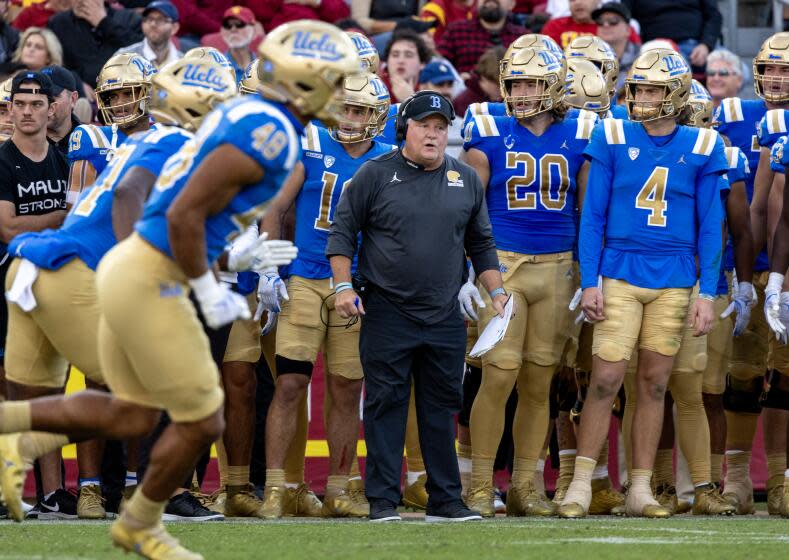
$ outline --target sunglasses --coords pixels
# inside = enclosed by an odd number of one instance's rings
[[[624,22],[625,20],[621,18],[602,18],[597,21],[597,25],[603,27],[615,26],[620,24]]]
[[[732,72],[728,70],[711,70],[706,72],[707,77],[713,77],[717,76],[724,77],[724,78],[733,75],[733,72]]]
[[[244,29],[247,25],[246,23],[239,21],[233,21],[229,20],[222,23],[222,27],[227,30],[236,29]]]

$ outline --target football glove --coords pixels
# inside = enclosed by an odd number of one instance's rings
[[[789,325],[789,292],[782,292],[780,295],[780,300],[779,319],[784,326]],[[786,345],[789,341],[789,332],[784,331],[784,334],[778,337],[779,343]]]
[[[770,151],[771,170],[780,173],[784,173],[787,166],[789,166],[789,149],[785,149],[787,142],[789,139],[787,136],[782,136],[774,143]]]
[[[281,311],[281,303],[289,299],[287,289],[284,283],[276,271],[270,270],[261,274],[257,292],[258,305],[255,316],[258,320],[262,315],[263,311],[278,313]]]
[[[470,321],[478,321],[478,316],[474,308],[474,303],[479,308],[485,308],[486,306],[481,297],[479,290],[471,281],[467,281],[460,289],[458,295],[458,299],[460,303],[461,310],[465,318]]]
[[[199,304],[204,318],[209,327],[216,329],[240,319],[249,319],[251,315],[246,299],[242,296],[232,291],[228,286],[218,283],[211,270],[198,278],[190,279],[189,283]]]
[[[764,312],[767,323],[779,339],[786,335],[787,328],[780,318],[780,298],[784,275],[778,273],[770,272],[768,282],[765,292]]]
[[[258,234],[258,226],[254,224],[235,240],[231,246],[228,257],[228,271],[237,272],[249,270],[259,271],[274,267],[286,265],[296,258],[299,250],[288,240],[268,240],[268,233]]]
[[[755,290],[750,282],[736,282],[736,278],[733,282],[732,301],[720,316],[721,320],[726,318],[736,311],[736,317],[733,332],[733,336],[740,336],[745,330],[749,323],[751,310],[756,302]]]

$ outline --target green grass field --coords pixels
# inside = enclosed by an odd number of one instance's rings
[[[376,525],[363,521],[306,521],[256,522],[232,521],[192,524],[169,524],[169,530],[191,548],[202,553],[208,559],[236,560],[248,558],[324,560],[328,559],[363,560],[429,558],[437,560],[542,558],[553,560],[566,558],[631,560],[665,558],[673,560],[722,559],[777,559],[789,557],[789,520],[762,515],[743,518],[698,518],[684,516],[665,521],[610,518],[594,518],[576,521],[499,519],[477,523],[428,525],[415,516],[399,524]],[[0,560],[23,559],[102,559],[131,558],[111,547],[108,535],[108,522],[31,522],[18,525],[0,522]]]

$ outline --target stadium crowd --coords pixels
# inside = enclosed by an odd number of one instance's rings
[[[721,45],[722,17],[715,0],[245,0],[0,0],[0,272],[7,292],[0,324],[3,362],[0,451],[4,517],[101,519],[125,512],[113,529],[114,542],[152,558],[197,558],[159,528],[158,520],[218,520],[224,517],[368,517],[374,521],[398,520],[397,505],[426,510],[429,520],[467,520],[496,516],[676,515],[743,515],[755,512],[750,463],[759,418],[763,429],[768,513],[789,517],[789,348],[789,288],[783,282],[789,262],[789,206],[784,201],[789,85],[789,33],[768,37],[751,65]],[[342,194],[357,171],[408,149],[423,134],[486,190],[477,242],[492,235],[498,260],[493,266],[466,235],[468,261],[447,311],[465,317],[468,338],[463,381],[442,394],[420,384],[416,362],[412,395],[379,384],[362,396],[372,357],[373,320],[362,311],[386,284],[349,274],[361,233],[360,264],[380,248],[357,213],[366,200]],[[316,363],[323,371],[329,471],[322,500],[305,480],[309,386]],[[367,441],[370,453],[406,453],[402,498],[376,486],[393,471],[374,460],[375,488],[366,488],[356,451],[361,426],[387,443]],[[504,295],[515,303],[504,340],[479,358],[469,353],[482,330],[503,308]],[[425,399],[456,414],[457,458],[436,457],[440,428]],[[607,470],[610,416],[621,431],[627,476],[618,488]],[[210,496],[201,491],[210,443],[216,443],[221,484]],[[60,448],[77,442],[78,489],[67,491]],[[35,463],[36,504],[17,502],[28,463]],[[83,396],[61,396],[72,364],[86,376]],[[546,458],[558,475],[552,495],[545,486]],[[403,157],[413,167],[430,173],[432,160]],[[437,329],[423,307],[408,318]],[[449,186],[465,186],[460,172],[446,171]],[[335,114],[330,96],[339,79],[342,89]],[[508,488],[496,487],[498,471],[508,471]],[[391,296],[403,306],[422,292]],[[677,492],[679,479],[690,480],[690,492]],[[164,350],[154,352],[156,338],[169,340]],[[156,299],[138,286],[155,283]],[[243,231],[227,242],[230,225]],[[229,184],[221,198],[211,189]]]

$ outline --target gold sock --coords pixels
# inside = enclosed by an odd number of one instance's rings
[[[217,454],[217,459],[220,481],[219,489],[223,489],[228,483],[227,476],[228,478],[228,469],[229,465],[225,446],[221,437],[215,443]]]
[[[750,474],[749,470],[751,455],[751,451],[733,450],[727,450],[726,454],[727,468],[727,472],[724,486],[726,491],[735,486],[748,486],[750,482]]]
[[[722,474],[723,454],[712,453],[710,456],[711,472],[711,481],[716,484],[719,484],[722,480]]]
[[[534,481],[537,459],[533,458],[529,458],[515,457],[514,460],[512,478],[512,484],[516,486],[522,485]]]
[[[26,460],[32,461],[50,452],[57,450],[70,443],[68,437],[64,435],[45,432],[27,432],[20,435],[19,443],[19,451]]]
[[[776,486],[782,486],[787,462],[785,453],[771,453],[766,455],[768,476],[767,485],[768,490]]]
[[[0,405],[0,432],[5,433],[27,432],[31,430],[32,426],[32,418],[31,405],[29,401],[7,401]]]
[[[694,486],[706,484],[712,481],[710,460],[710,439],[709,426],[702,398],[702,376],[695,374],[679,374],[671,376],[669,386],[675,402],[677,413],[677,439],[679,447],[686,458],[689,472]]]
[[[348,486],[349,477],[346,475],[329,475],[327,479],[327,491],[331,489],[337,492],[342,492],[346,490]]]
[[[358,462],[358,457],[352,461],[349,474],[349,479],[361,479],[361,475]]]
[[[266,486],[285,486],[285,473],[284,469],[266,469]]]
[[[285,481],[289,484],[300,484],[304,482],[304,466],[306,450],[308,426],[307,404],[306,393],[299,406],[297,414],[297,426],[294,438],[287,452],[284,465]]]
[[[227,472],[226,483],[228,486],[245,487],[249,484],[250,468],[247,464],[246,466],[227,466]]]
[[[654,463],[654,486],[669,485],[674,486],[673,465],[673,449],[658,449]],[[633,469],[637,471],[642,469]]]
[[[575,448],[570,450],[560,450],[559,455],[559,475],[557,481],[557,486],[562,480],[564,484],[569,484],[573,477],[576,457],[576,452]]]
[[[157,525],[161,522],[161,518],[168,501],[159,502],[155,502],[146,497],[141,488],[138,488],[126,504],[122,512],[122,517],[124,524],[134,530],[137,530]]]
[[[409,403],[405,437],[405,444],[407,471],[412,473],[425,472],[425,468],[420,446],[418,428],[414,391],[412,387]]]
[[[494,458],[473,457],[472,460],[471,483],[472,488],[490,487],[492,485]]]

